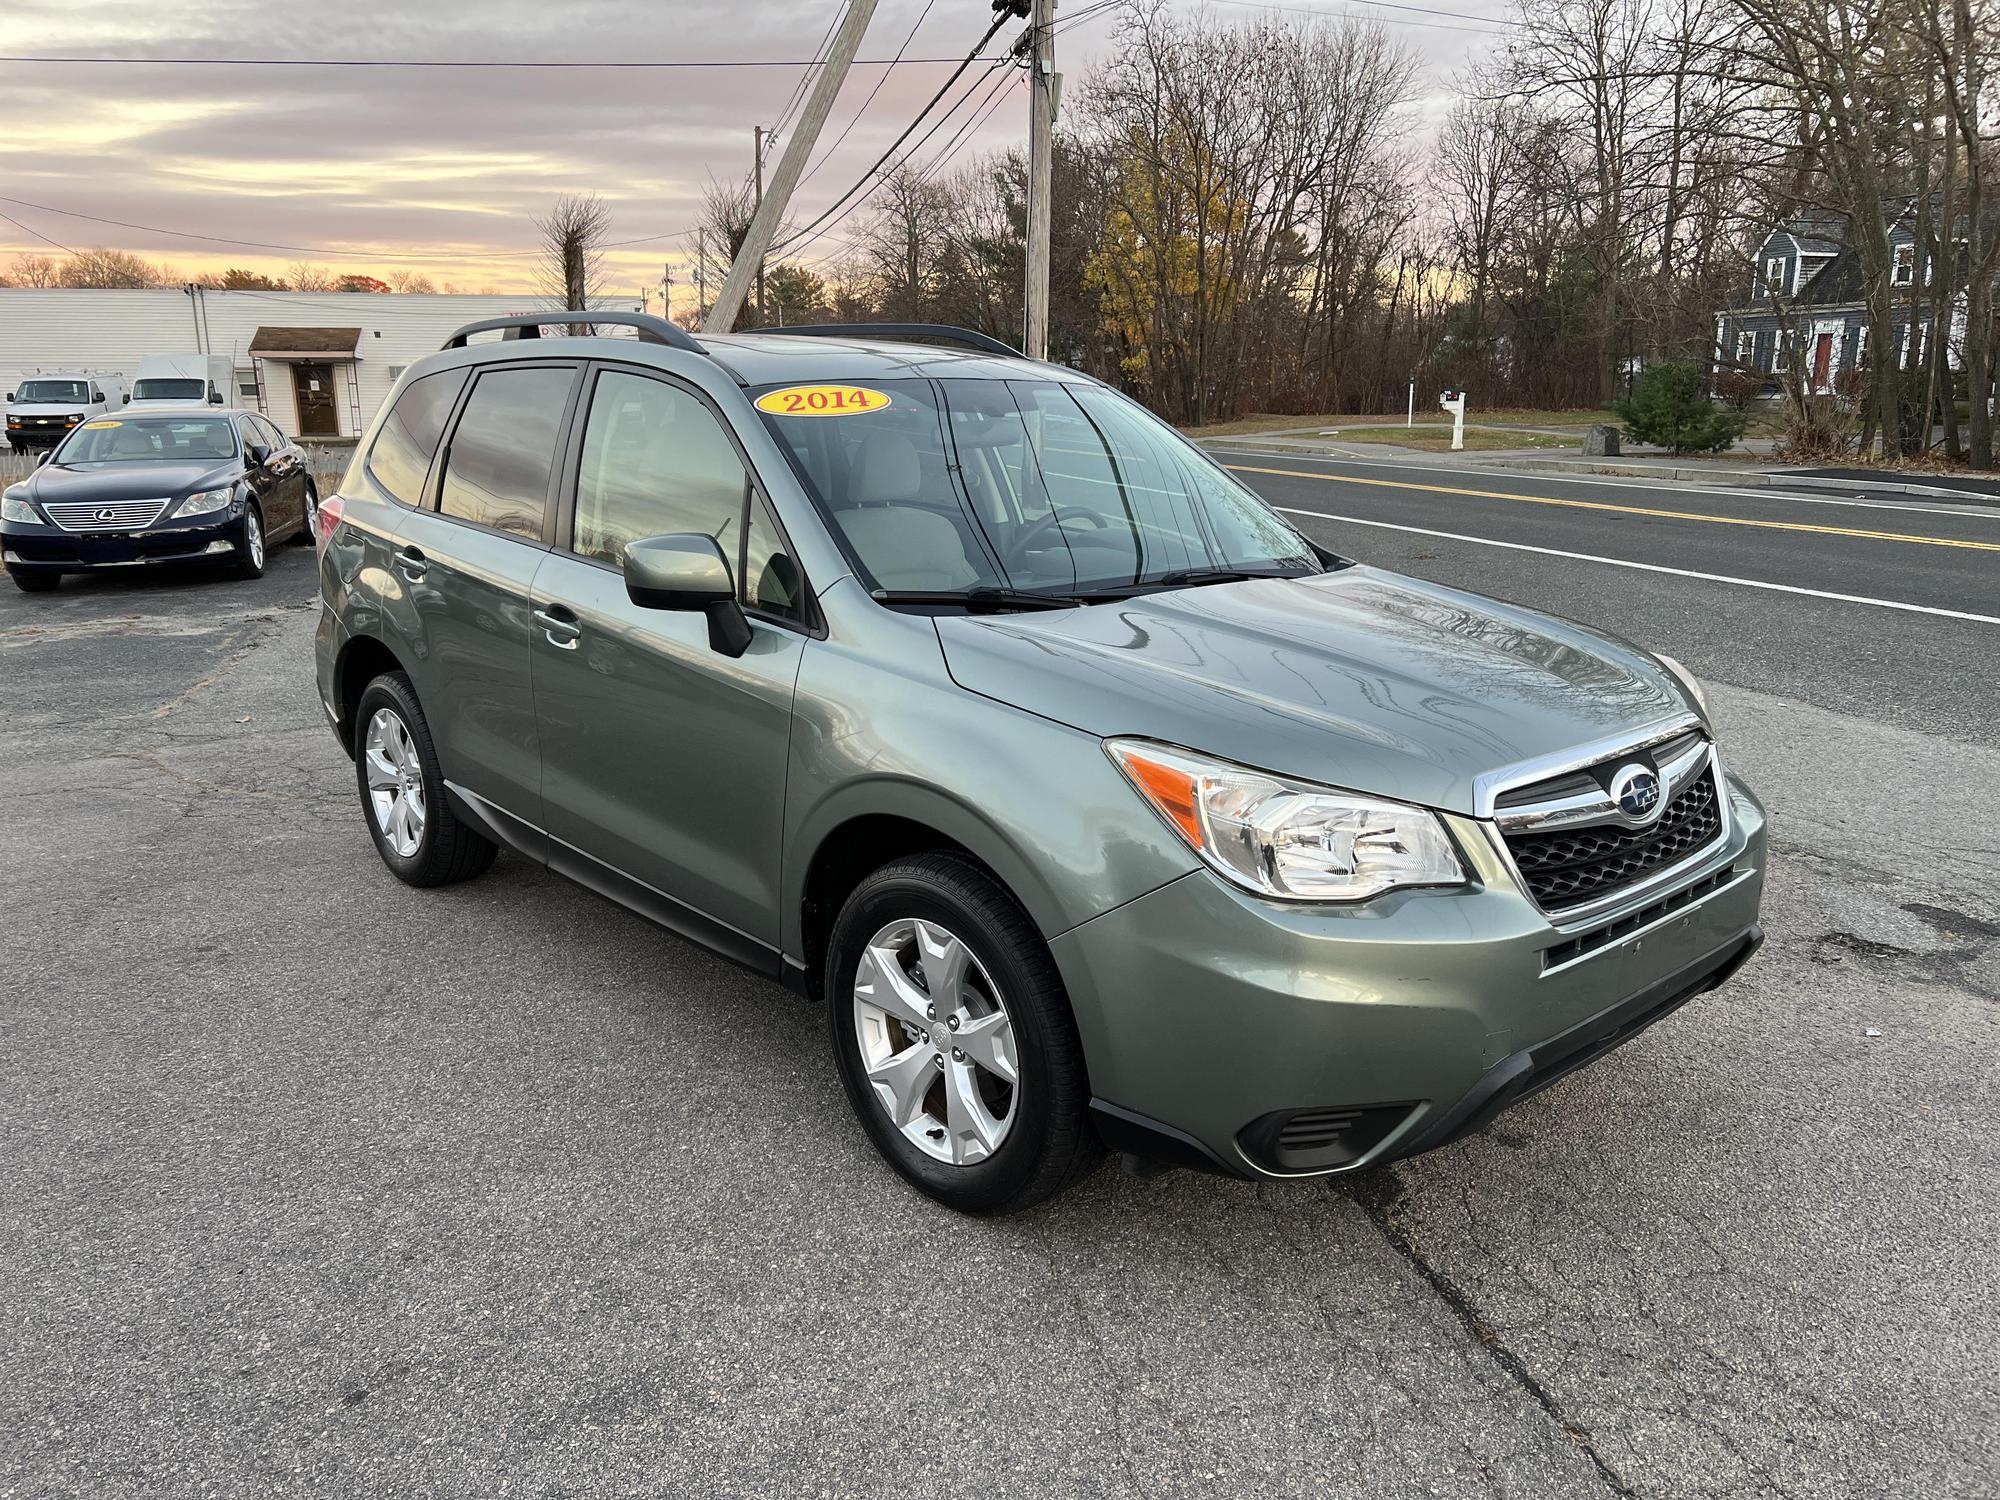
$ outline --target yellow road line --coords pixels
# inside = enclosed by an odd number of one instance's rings
[[[1234,472],[1317,480],[1331,483],[1376,486],[1525,503],[1756,528],[1840,536],[1983,551],[2000,552],[2000,542],[1953,539],[1814,524],[1717,515],[1571,499],[1462,488],[1317,472],[1239,465],[1227,465]]]

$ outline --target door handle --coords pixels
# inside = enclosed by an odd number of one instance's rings
[[[574,650],[582,631],[582,625],[564,609],[561,614],[542,609],[534,609],[533,614],[534,621],[542,628],[549,643],[559,649]]]
[[[427,571],[428,563],[424,554],[416,547],[407,547],[400,550],[395,557],[395,564],[399,571],[411,582],[422,581]]]

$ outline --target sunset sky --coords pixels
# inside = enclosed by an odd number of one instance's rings
[[[608,291],[658,287],[664,262],[676,261],[677,299],[692,298],[684,262],[705,182],[748,173],[752,125],[776,121],[801,78],[801,68],[427,70],[330,66],[215,66],[152,62],[112,65],[0,61],[0,266],[20,254],[102,246],[131,250],[190,274],[239,266],[278,276],[302,260],[340,272],[418,271],[460,290],[532,290],[536,279],[532,218],[563,192],[596,191],[612,204],[614,240],[641,240],[608,253]],[[10,0],[0,12],[0,53],[30,57],[702,61],[810,58],[836,7],[763,0],[492,0],[394,4],[379,0],[155,0],[147,5],[82,7],[53,0]],[[893,70],[859,122],[795,197],[793,220],[808,222],[871,164],[950,72],[950,66],[908,61]],[[988,0],[912,0],[881,0],[862,57],[893,57],[922,15],[908,58],[961,58],[992,20]],[[1500,37],[1383,9],[1372,12],[1422,56],[1431,84]],[[1014,69],[987,123],[960,144],[951,166],[1025,140],[1025,89]],[[1071,24],[1057,40],[1066,89],[1078,85],[1115,36],[1115,12]],[[841,133],[884,69],[856,66],[833,113],[821,150]],[[1338,14],[1349,7],[1321,0],[1254,6],[1223,0],[1210,10],[1222,21],[1276,10]],[[986,84],[914,160],[928,162],[990,98]],[[1502,14],[1502,0],[1449,0],[1456,16]],[[830,236],[807,251],[807,261],[838,260],[844,247]],[[1061,0],[1057,21],[1083,11],[1089,0]]]

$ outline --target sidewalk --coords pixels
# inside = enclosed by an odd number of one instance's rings
[[[1752,440],[1767,451],[1746,451],[1737,459],[1672,458],[1663,454],[1611,458],[1571,456],[1534,449],[1439,452],[1376,442],[1343,443],[1315,427],[1196,439],[1201,445],[1275,454],[1385,460],[1411,464],[1631,478],[1743,488],[1780,487],[1854,491],[2000,505],[2000,476],[1969,478],[1946,475],[1897,475],[1878,470],[1780,465],[1769,455],[1770,439]]]

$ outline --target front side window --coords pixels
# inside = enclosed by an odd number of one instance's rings
[[[124,417],[93,420],[73,430],[58,449],[53,461],[66,467],[131,462],[177,462],[220,461],[234,456],[238,449],[231,424],[227,418],[141,418]]]
[[[561,425],[575,371],[567,366],[489,369],[477,379],[447,447],[439,507],[441,513],[538,542],[542,538],[549,487]]]
[[[469,372],[461,369],[445,371],[413,381],[403,390],[378,433],[367,460],[368,470],[378,485],[406,505],[421,504],[424,481],[451,410],[465,384]]]
[[[728,557],[738,555],[749,474],[714,413],[691,392],[661,380],[608,370],[597,378],[587,417],[578,476],[572,549],[578,554],[619,566],[627,542],[656,535],[701,533],[716,538]]]

